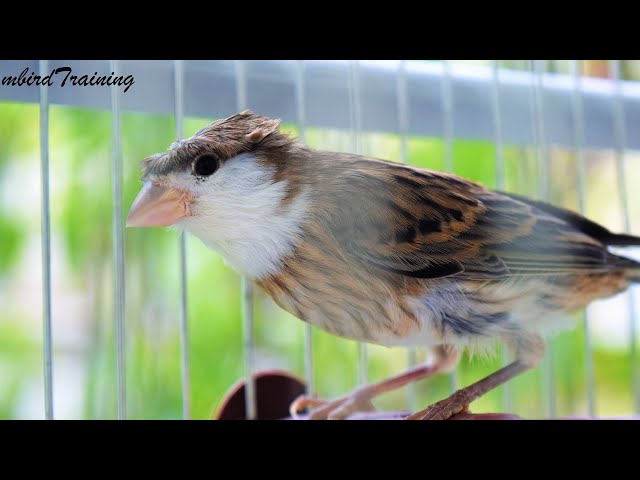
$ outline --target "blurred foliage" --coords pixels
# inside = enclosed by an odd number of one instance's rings
[[[62,417],[112,418],[115,414],[115,352],[112,319],[112,254],[111,113],[56,106],[51,108],[51,192],[53,244],[53,281],[56,405],[79,404],[79,410],[62,410]],[[42,388],[39,243],[40,239],[39,192],[39,162],[38,106],[0,102],[0,246],[0,401],[0,418],[39,416]],[[178,328],[178,237],[174,229],[127,229],[125,233],[126,259],[126,325],[128,408],[130,418],[179,418],[181,414],[180,354]],[[216,255],[188,235],[188,297],[192,411],[193,418],[209,418],[228,389],[240,378],[243,372],[239,277]],[[256,332],[259,368],[280,367],[303,376],[303,323],[277,308],[265,295],[256,292]],[[173,117],[124,112],[122,119],[124,170],[124,215],[140,189],[139,161],[151,154],[166,149],[176,137]],[[555,337],[553,355],[557,379],[558,414],[586,413],[583,326]],[[356,380],[356,344],[316,330],[313,335],[317,389],[322,397],[337,396],[353,388]],[[630,364],[628,352],[599,347],[594,350],[600,414],[628,413]],[[453,145],[455,171],[462,176],[495,188],[495,147],[486,141],[456,140]],[[533,150],[505,145],[506,189],[537,197],[539,179]],[[517,378],[510,384],[515,412],[528,417],[543,416],[540,369]],[[575,155],[559,149],[553,152],[553,202],[576,208],[575,187],[566,181],[575,165]],[[445,144],[441,139],[413,137],[408,139],[408,162],[435,170],[444,168]],[[406,350],[370,346],[369,379],[379,380],[406,368]],[[397,135],[375,132],[363,135],[363,153],[400,162],[402,142]],[[310,128],[305,133],[309,146],[346,151],[353,147],[351,133]],[[459,373],[459,384],[466,384],[497,369],[503,360],[499,354],[492,358],[464,358]],[[436,401],[449,391],[449,378],[440,376],[418,384],[419,406]],[[503,390],[498,389],[476,403],[476,411],[498,411],[502,408]],[[375,401],[380,408],[397,409],[407,404],[404,389]],[[212,119],[185,120],[185,135],[191,135]],[[589,175],[589,196],[599,203],[597,181]],[[75,390],[63,383],[72,375],[81,379]],[[18,185],[28,185],[30,194],[20,198]],[[604,167],[595,161],[589,167],[595,172]],[[299,132],[294,125],[283,126],[295,134]],[[76,396],[76,403],[68,402],[68,395]]]

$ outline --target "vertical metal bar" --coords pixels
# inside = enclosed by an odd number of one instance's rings
[[[358,385],[366,385],[368,382],[368,347],[366,343],[360,342],[358,344]]]
[[[125,340],[124,318],[125,311],[124,241],[122,203],[122,182],[123,178],[122,161],[121,128],[119,86],[114,84],[111,89],[112,137],[112,181],[113,213],[112,220],[114,271],[113,277],[114,285],[114,316],[116,341],[117,419],[126,419],[127,415],[126,404]],[[118,64],[117,60],[111,60],[111,68],[114,76],[118,75]]]
[[[616,142],[615,154],[617,171],[617,185],[620,205],[622,210],[625,233],[630,233],[630,221],[627,191],[625,181],[626,125],[622,92],[620,60],[611,60],[609,64],[609,72],[614,85],[614,110],[613,114],[614,124],[614,131]],[[637,333],[635,324],[637,316],[635,301],[632,292],[627,293],[629,317],[629,343],[631,364],[632,406],[634,413],[640,413],[640,374],[638,366],[636,339]]]
[[[354,153],[361,154],[362,105],[362,101],[360,91],[360,66],[357,60],[350,61],[349,76],[349,92],[353,149]],[[366,343],[358,342],[357,379],[359,385],[365,385],[368,381],[368,347]]]
[[[496,188],[501,191],[505,189],[505,172],[503,148],[502,133],[502,124],[500,94],[500,65],[498,60],[492,60],[492,116],[494,127],[494,137],[496,170]],[[506,413],[512,410],[512,402],[511,385],[508,381],[503,387],[503,409]],[[503,349],[503,363],[506,367],[511,361],[507,351]]]
[[[242,277],[242,310],[243,326],[244,348],[244,357],[246,382],[245,395],[245,404],[246,418],[251,421],[257,417],[257,404],[255,382],[253,375],[254,370],[255,352],[254,330],[253,301],[253,284],[249,278]],[[246,61],[240,60],[235,61],[237,105],[238,111],[244,111],[247,107],[247,82]]]
[[[451,74],[451,65],[449,60],[442,60],[443,73],[441,85],[441,105],[443,121],[443,138],[445,146],[445,171],[451,173],[454,171],[453,132],[454,125],[453,120],[453,96]]]
[[[453,95],[451,75],[451,65],[449,60],[442,60],[442,73],[443,71],[441,86],[441,109],[443,121],[443,139],[445,147],[444,166],[445,172],[454,173],[454,161],[453,140],[454,132],[453,109]],[[457,368],[448,375],[450,392],[456,391],[459,385],[458,372]]]
[[[586,213],[586,171],[584,153],[584,113],[582,93],[582,85],[580,67],[580,62],[577,60],[572,60],[571,65],[573,80],[572,108],[574,127],[574,138],[576,157],[577,181],[579,209],[580,213]],[[588,308],[585,308],[583,318],[584,318],[585,364],[585,377],[587,388],[587,408],[589,417],[595,417],[596,413],[595,386],[592,343],[589,314]]]
[[[360,154],[361,152],[362,108],[360,89],[360,66],[359,61],[355,60],[350,61],[349,92],[350,103],[351,123],[353,146],[355,153]]]
[[[496,185],[498,190],[503,190],[505,187],[505,173],[503,149],[502,136],[502,121],[501,114],[500,91],[500,77],[499,79],[500,70],[499,61],[493,59],[492,66],[492,114],[494,126],[495,159],[496,163]]]
[[[187,289],[187,263],[186,240],[186,233],[183,229],[179,234],[179,259],[180,293],[179,327],[180,331],[181,365],[182,407],[182,415],[183,419],[189,419],[191,415],[190,369],[189,339],[188,330]],[[184,135],[184,62],[181,60],[174,60],[174,104],[176,128],[176,140],[181,140]]]
[[[550,187],[549,176],[550,172],[544,118],[545,113],[544,106],[544,86],[543,77],[547,62],[543,60],[537,60],[530,63],[531,71],[534,80],[533,84],[534,102],[534,117],[536,137],[537,167],[538,165],[540,198],[544,201],[550,201]],[[554,366],[554,346],[553,339],[548,339],[542,369],[542,379],[543,397],[545,401],[545,415],[552,418],[556,416],[556,400]]]
[[[253,375],[255,357],[254,359],[255,345],[254,333],[253,296],[253,284],[250,279],[242,276],[242,308],[244,348],[246,377],[245,400],[246,419],[253,420],[257,418],[257,403],[255,381]]]
[[[534,60],[532,65],[534,76],[534,97],[535,105],[534,116],[536,125],[537,143],[537,164],[539,175],[539,180],[540,198],[544,201],[548,201],[550,197],[549,172],[549,165],[545,127],[544,88],[543,76],[546,70],[546,61],[542,60]]]
[[[529,85],[529,99],[530,124],[532,139],[532,143],[531,148],[524,147],[525,159],[527,166],[527,173],[529,173],[531,156],[532,151],[537,160],[537,154],[538,138],[536,116],[536,95],[534,73],[535,68],[533,60],[523,60],[523,70],[528,70],[530,78]],[[530,195],[535,196],[534,188]],[[532,179],[530,183],[534,183]],[[540,181],[538,177],[537,181]]]
[[[51,251],[49,189],[50,185],[49,172],[49,110],[48,89],[47,85],[40,85],[40,140],[41,186],[41,232],[42,278],[43,326],[43,354],[45,419],[50,420],[54,419],[53,400],[53,367],[51,301]],[[39,72],[42,78],[47,75],[48,60],[39,60]]]
[[[305,67],[304,60],[298,60],[296,64],[296,96],[297,118],[300,133],[299,137],[303,144],[306,140],[306,113],[305,90]],[[304,330],[304,363],[305,381],[308,395],[314,395],[315,393],[313,358],[313,326],[309,323],[305,323]]]
[[[408,163],[408,141],[409,119],[409,105],[408,90],[406,70],[406,61],[400,61],[396,81],[397,95],[397,106],[398,122],[401,144],[401,163]]]
[[[401,147],[401,162],[404,164],[408,162],[408,140],[407,133],[409,129],[409,109],[408,88],[406,74],[406,61],[402,60],[399,65],[396,78],[396,90],[397,104],[398,126],[400,135]],[[407,386],[408,410],[412,412],[416,410],[417,405],[415,384],[411,383]],[[415,366],[417,354],[415,347],[407,348],[407,365],[409,369]]]

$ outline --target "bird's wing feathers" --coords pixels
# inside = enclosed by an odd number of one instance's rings
[[[608,271],[619,267],[619,258],[609,253],[604,245],[598,240],[577,229],[562,218],[508,196],[489,192],[480,198],[488,208],[486,214],[489,219],[494,215],[493,202],[504,204],[506,209],[510,204],[527,205],[530,209],[528,215],[533,221],[527,231],[523,234],[514,236],[510,241],[493,243],[489,240],[485,245],[485,249],[501,258],[509,270],[509,275],[538,275],[586,273]]]
[[[340,200],[342,222],[335,226],[335,233],[345,247],[348,254],[375,267],[413,277],[434,278],[456,275],[468,278],[488,279],[519,275],[587,273],[612,269],[619,257],[609,254],[602,243],[586,234],[562,217],[512,196],[490,191],[479,185],[448,174],[381,162],[360,160],[356,169],[342,179],[350,195]]]
[[[579,231],[590,237],[599,241],[605,245],[629,246],[636,245],[640,245],[640,237],[626,234],[617,234],[575,212],[540,201],[530,199],[516,194],[499,192],[500,193],[532,206],[555,217],[563,220]]]

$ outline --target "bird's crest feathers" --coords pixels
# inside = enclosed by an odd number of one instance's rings
[[[238,114],[214,122],[199,131],[191,137],[176,142],[172,144],[169,151],[150,156],[142,161],[143,178],[149,175],[162,175],[170,172],[189,168],[194,159],[203,154],[214,155],[221,163],[239,154],[259,148],[266,148],[283,147],[295,143],[295,139],[279,131],[280,120],[276,120],[255,114],[248,109]]]

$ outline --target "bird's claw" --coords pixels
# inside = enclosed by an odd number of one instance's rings
[[[464,392],[458,391],[449,397],[434,404],[423,410],[405,418],[407,420],[446,420],[462,412],[468,413],[469,411],[468,407],[470,402]]]
[[[321,406],[326,404],[327,402],[315,398],[304,394],[297,397],[291,404],[289,408],[289,412],[291,417],[296,419],[300,419],[299,412],[305,409],[310,406],[315,407]]]
[[[290,406],[290,414],[292,418],[301,418],[297,413],[308,406],[315,407],[308,413],[307,420],[341,420],[346,418],[353,413],[357,412],[374,411],[374,407],[369,398],[361,396],[356,393],[331,401],[323,401],[304,395],[297,398]]]

